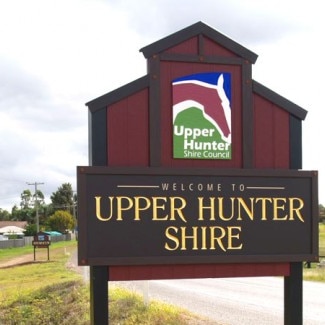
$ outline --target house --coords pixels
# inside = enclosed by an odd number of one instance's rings
[[[0,221],[0,235],[5,236],[12,234],[18,235],[20,236],[24,235],[24,230],[25,230],[28,223],[26,222],[28,221]]]

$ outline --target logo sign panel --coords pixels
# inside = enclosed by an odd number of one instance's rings
[[[34,237],[32,243],[32,245],[37,247],[40,248],[47,248],[51,243],[50,236],[42,232],[38,232]]]
[[[219,72],[203,73],[189,75],[176,79],[172,81],[173,100],[173,157],[185,159],[231,159],[232,151],[231,128],[231,73]]]
[[[235,171],[210,169],[181,170],[153,168],[143,169],[130,169],[99,167],[78,167],[78,181],[79,265],[130,265],[199,263],[313,261],[318,260],[317,211],[317,176],[315,172],[299,171],[275,171],[239,170]]]

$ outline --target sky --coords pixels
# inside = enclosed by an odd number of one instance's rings
[[[325,156],[322,151],[324,147],[322,131],[325,117],[323,95],[325,66],[323,60],[325,22],[321,0],[230,0],[224,1],[214,0],[35,0],[0,0],[0,204],[0,208],[10,211],[14,205],[19,206],[21,193],[26,189],[34,193],[36,182],[49,204],[51,195],[64,183],[71,183],[74,191],[76,187],[76,166],[88,165],[88,110],[85,104],[90,101],[146,74],[146,60],[139,49],[199,21],[205,23],[258,55],[258,59],[253,66],[253,79],[308,111],[307,118],[302,122],[303,148],[303,169],[319,171],[319,203],[325,205]]]

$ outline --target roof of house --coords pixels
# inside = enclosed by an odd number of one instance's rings
[[[15,226],[21,228],[26,228],[26,227],[28,223],[27,221],[0,221],[0,228],[3,228],[9,226]]]

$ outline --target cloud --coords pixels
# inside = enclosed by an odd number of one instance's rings
[[[158,0],[154,4],[149,0],[134,1],[130,0],[120,1],[116,0],[111,2],[113,7],[127,16],[128,24],[139,34],[148,39],[156,40],[167,35],[194,23],[198,21],[202,21],[207,24],[235,40],[239,40],[244,43],[248,42],[251,44],[264,42],[265,43],[275,41],[282,38],[292,33],[298,33],[303,27],[301,23],[301,19],[296,19],[296,15],[288,16],[288,7],[291,8],[294,4],[294,8],[301,7],[308,10],[309,6],[305,2],[299,1],[288,1],[284,2],[280,0],[271,1],[255,0],[230,0],[226,1],[214,0],[204,0],[200,1],[188,0]]]
[[[322,119],[322,77],[325,68],[317,63],[321,52],[320,42],[324,28],[321,1],[281,0],[268,1],[264,0],[204,0],[200,1],[188,0],[138,0],[68,0],[9,0],[0,3],[0,147],[0,208],[11,208],[15,202],[19,204],[20,193],[29,186],[25,182],[45,182],[40,188],[48,198],[63,182],[71,182],[75,188],[76,165],[88,165],[88,113],[85,103],[146,74],[146,62],[139,50],[145,46],[198,21],[202,21],[259,55],[257,62],[253,67],[254,79],[308,110],[307,118],[303,125],[305,167],[319,169],[322,163],[320,155],[319,130]]]

